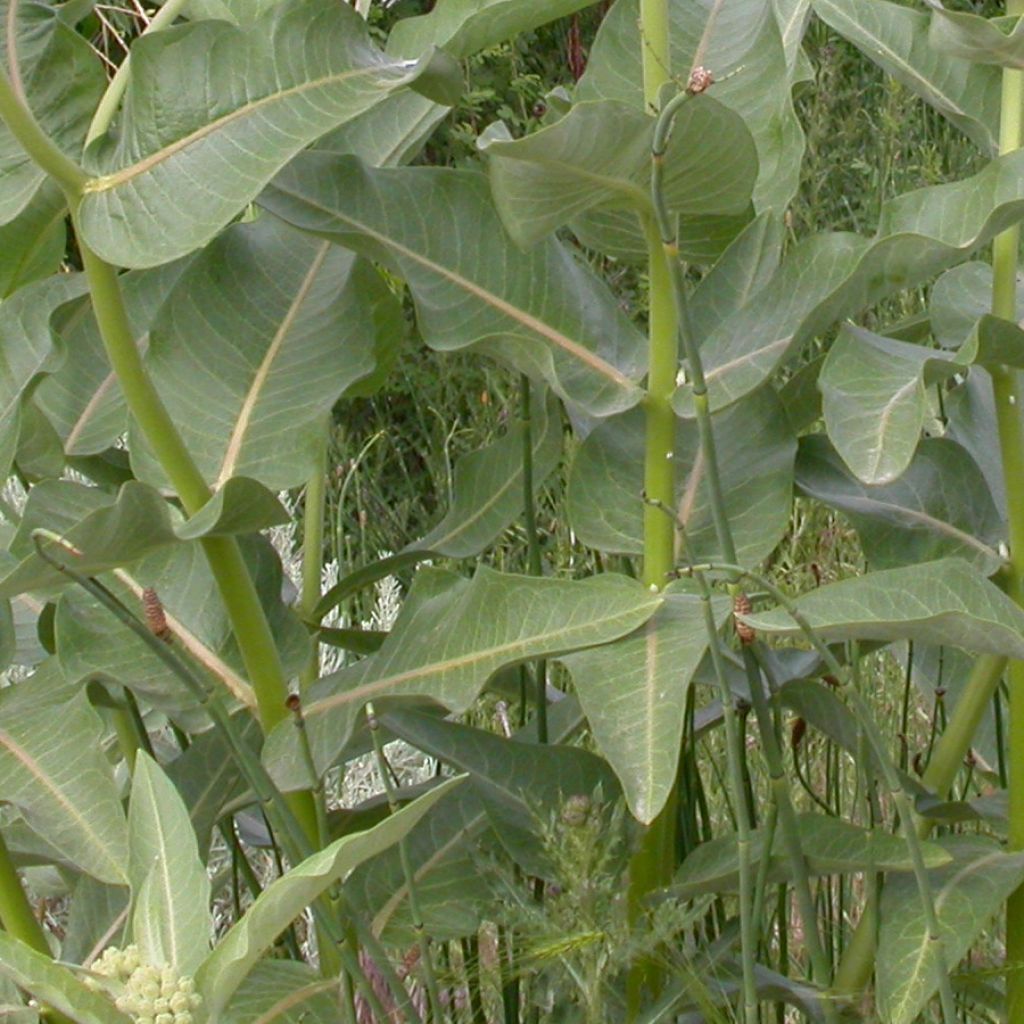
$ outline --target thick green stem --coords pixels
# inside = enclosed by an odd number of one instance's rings
[[[321,581],[323,561],[324,527],[326,496],[328,437],[325,429],[318,454],[317,465],[306,486],[303,513],[302,580],[298,613],[304,622],[312,624],[321,596]],[[317,679],[319,672],[319,643],[314,641],[309,662],[300,676],[300,687],[303,691]]]
[[[1024,442],[1019,408],[1022,397],[1018,371],[1002,366],[991,371],[1006,496],[1010,551],[1007,593],[1019,605],[1024,605]],[[1010,721],[1008,733],[1009,763],[1009,849],[1024,850],[1024,661],[1011,661],[1008,671]],[[1024,1015],[1024,929],[1024,885],[1007,900],[1006,981],[1008,1020],[1018,1020]],[[993,279],[992,314],[1015,323],[1017,319],[1017,272],[1020,229],[1016,226],[999,235],[993,242]],[[1000,137],[1000,154],[1018,150],[1024,141],[1024,71],[1006,68],[1003,73]],[[1007,15],[1024,15],[1024,0],[1007,0]]]
[[[671,404],[678,364],[678,336],[671,280],[657,232],[649,216],[643,215],[649,258],[649,325],[647,393],[645,397],[646,428],[644,485],[647,495],[670,506],[674,503],[675,469],[672,457],[675,437],[675,418]],[[632,919],[638,919],[643,897],[653,889],[668,883],[675,868],[677,837],[678,795],[674,789],[662,811],[645,832],[630,863],[629,903]],[[657,111],[659,92],[670,76],[669,0],[640,0],[641,48],[645,101],[650,110]],[[649,506],[644,509],[644,546],[642,576],[645,584],[658,591],[666,584],[674,562],[674,532],[672,523]],[[636,1013],[644,984],[657,988],[661,982],[649,964],[640,964],[631,971],[628,984],[629,1010]]]

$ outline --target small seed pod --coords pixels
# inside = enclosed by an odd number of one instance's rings
[[[687,88],[687,92],[692,95],[696,95],[705,92],[714,82],[714,76],[712,72],[703,66],[698,66],[693,69],[690,74]]]
[[[142,599],[143,609],[146,623],[151,633],[160,639],[168,642],[172,639],[172,635],[161,600],[154,588],[148,587],[143,590]]]
[[[749,597],[743,593],[739,593],[734,596],[733,603],[735,630],[742,645],[751,645],[756,639],[755,631],[748,625],[740,620],[739,616],[748,615],[752,612],[752,606]]]

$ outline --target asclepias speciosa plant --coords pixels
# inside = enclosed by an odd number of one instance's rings
[[[503,857],[542,911],[553,861],[542,822],[582,828],[599,805],[625,805],[633,821],[620,911],[634,951],[557,1009],[570,1020],[761,1019],[767,1004],[789,1003],[809,1020],[838,1021],[872,989],[879,1021],[959,1020],[962,1005],[1006,1001],[1009,1021],[1024,1008],[1024,610],[1024,512],[1016,226],[1024,214],[1024,41],[1015,0],[1003,19],[865,0],[620,0],[607,11],[575,90],[552,93],[543,124],[520,138],[499,122],[479,134],[477,170],[425,165],[422,151],[462,92],[459,60],[591,5],[585,0],[439,0],[429,14],[398,19],[383,45],[341,0],[165,0],[109,78],[85,36],[92,0],[3,0],[0,159],[0,467],[27,488],[24,508],[5,508],[0,649],[20,677],[0,692],[0,974],[18,1018],[97,1022],[539,1020],[542,991],[501,953],[523,948],[485,866]],[[407,297],[419,339],[438,354],[469,350],[512,371],[521,402],[503,437],[460,463],[449,510],[428,534],[320,592],[326,441],[336,403],[383,388],[401,350]],[[990,162],[976,175],[884,202],[875,233],[787,237],[785,214],[798,189],[804,142],[792,92],[815,86],[801,39],[815,16],[950,120]],[[799,496],[847,516],[871,571],[793,596],[767,570]],[[926,686],[940,664],[950,713],[921,778],[911,777],[880,726],[874,674],[888,649]],[[992,706],[1008,792],[1004,843],[984,830],[932,836],[936,824],[981,813],[949,792]],[[211,942],[211,835],[218,829],[242,861],[256,832],[280,850],[288,866]],[[856,806],[808,813],[781,735],[785,713],[855,758]],[[578,574],[542,551],[533,504],[541,486],[561,473],[575,540],[622,570]],[[402,612],[387,634],[322,627],[332,610],[394,572],[413,574]],[[303,577],[291,601],[266,531],[290,517],[278,495],[305,487]],[[380,766],[388,802],[341,810],[328,802],[326,779],[371,749]],[[506,694],[510,669],[520,672],[525,725],[511,738],[459,720],[489,688]],[[382,740],[398,737],[446,767],[432,784],[395,787]],[[956,968],[1006,906],[1006,967],[979,979]],[[42,928],[22,883],[59,885],[71,905],[61,936]],[[634,319],[594,265],[630,266],[647,281],[647,310]],[[521,574],[491,569],[487,555],[520,519],[530,542]],[[818,907],[835,878],[856,912],[826,923]],[[924,289],[920,315],[892,322],[886,299]],[[349,650],[345,667],[316,678],[321,641]],[[561,946],[555,960],[610,942],[611,926]],[[718,794],[697,756],[699,742],[722,755]],[[753,800],[748,733],[757,738],[764,801]],[[302,948],[293,924],[311,907]]]

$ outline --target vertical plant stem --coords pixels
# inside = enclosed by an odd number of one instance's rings
[[[1010,561],[1006,592],[1020,606],[1024,606],[1024,443],[1019,406],[1022,398],[1018,371],[1001,366],[991,371],[1007,505]],[[1024,662],[1012,661],[1008,667],[1009,707],[1008,751],[1009,814],[1008,843],[1010,850],[1024,850]],[[1007,900],[1006,983],[1008,1020],[1017,1020],[1024,1014],[1024,905],[1024,885]],[[1015,323],[1017,319],[1017,272],[1020,228],[1016,225],[996,237],[993,243],[993,277],[992,314]],[[1024,72],[1006,67],[1003,72],[1000,136],[1000,154],[1018,150],[1024,141]],[[1008,15],[1024,15],[1024,0],[1008,0],[1006,8]]]
[[[644,486],[647,497],[670,506],[674,503],[675,470],[672,458],[675,433],[675,416],[670,402],[678,367],[678,343],[676,317],[670,277],[658,234],[649,216],[644,219],[648,245],[649,295],[648,387],[644,402],[646,422]],[[674,870],[677,839],[678,795],[674,789],[662,811],[643,834],[631,861],[629,875],[629,902],[631,919],[638,920],[643,896],[654,888],[668,883]],[[640,0],[640,30],[645,104],[654,113],[662,86],[670,80],[669,0]],[[650,505],[644,508],[643,582],[654,591],[664,588],[674,563],[674,532],[672,522]],[[637,964],[630,972],[627,987],[628,1012],[636,1014],[645,983],[657,990],[661,980],[649,964]]]
[[[523,427],[522,464],[524,514],[524,527],[527,539],[527,561],[529,574],[538,577],[543,576],[543,568],[534,496],[533,449],[534,438],[531,405],[531,387],[529,377],[524,374],[520,376],[520,417]],[[545,659],[540,659],[534,663],[533,671],[534,675],[538,742],[548,743],[547,704],[547,663]]]
[[[324,524],[326,504],[327,455],[329,443],[326,427],[318,450],[317,465],[306,486],[303,510],[302,582],[298,613],[305,623],[312,623],[321,597],[321,579],[323,562]],[[315,681],[319,673],[319,643],[314,639],[310,660],[300,676],[300,689],[304,690]]]

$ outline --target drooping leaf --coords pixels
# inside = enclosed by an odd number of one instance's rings
[[[710,335],[719,322],[743,306],[767,284],[778,267],[783,239],[781,218],[769,212],[763,214],[746,227],[721,257],[701,279],[689,299],[689,321],[695,338],[699,341]]]
[[[990,264],[978,261],[969,261],[945,272],[936,281],[931,291],[928,310],[932,333],[938,344],[947,349],[959,348],[967,339],[979,319],[991,311],[992,271]]]
[[[6,477],[13,459],[20,426],[21,402],[26,389],[40,374],[55,369],[59,362],[59,352],[51,325],[52,314],[62,304],[85,290],[85,282],[80,275],[56,275],[27,286],[2,303],[0,311],[0,474]]]
[[[262,1024],[334,1024],[338,1019],[340,994],[337,979],[325,979],[316,971],[304,963],[287,960],[268,959],[257,964],[241,984],[221,1016],[222,1024],[249,1024],[258,1020]]]
[[[200,511],[176,527],[175,532],[180,539],[189,540],[207,537],[254,533],[289,521],[289,514],[276,496],[261,483],[249,478],[236,476],[226,479]]]
[[[864,55],[942,114],[969,137],[987,155],[995,155],[998,150],[1000,75],[998,68],[971,63],[935,49],[929,41],[930,18],[927,14],[884,0],[811,0],[815,13],[832,28],[854,44]]]
[[[1020,69],[1024,69],[1024,30],[1017,15],[989,19],[973,14],[946,10],[939,0],[924,0],[933,11],[929,31],[929,42],[934,49],[969,62]]]
[[[16,217],[0,227],[0,298],[6,299],[20,287],[57,272],[64,257],[66,238],[64,223],[66,205],[63,194],[54,183],[45,183]]]
[[[343,249],[301,233],[266,214],[249,223],[233,226],[201,253],[177,282],[152,326],[147,365],[169,411],[204,477],[218,490],[233,476],[251,477],[277,492],[306,481],[314,470],[325,419],[341,394],[374,371],[378,336],[377,304],[396,301],[374,269]],[[149,457],[141,462],[133,448],[133,464],[153,483],[164,475]],[[400,335],[379,340],[390,348],[400,342]]]
[[[132,933],[143,961],[157,965],[169,965],[182,975],[193,975],[207,954],[211,927],[209,908],[210,881],[198,850],[188,811],[174,785],[154,760],[142,750],[135,757],[128,819],[130,852],[129,867],[133,902]]]
[[[385,705],[377,710],[381,722],[397,736],[459,770],[469,772],[471,782],[480,795],[500,841],[526,872],[543,877],[547,875],[548,862],[536,839],[536,823],[561,810],[568,797],[600,795],[603,801],[614,801],[620,789],[606,761],[579,747],[521,741],[426,714],[414,708]]]
[[[787,528],[791,501],[792,469],[796,446],[775,392],[768,387],[712,419],[717,449],[730,455],[719,460],[721,483],[739,557],[744,564],[755,564],[771,552]],[[584,440],[569,474],[568,512],[573,527],[583,544],[607,551],[638,554],[643,550],[643,480],[645,420],[637,410],[600,425]],[[675,516],[685,525],[691,556],[698,559],[721,557],[712,520],[706,473],[695,421],[678,421],[672,457],[677,469]]]
[[[218,20],[196,22],[143,36],[132,46],[132,73],[116,138],[105,140],[90,152],[97,175],[87,186],[78,217],[87,242],[103,257],[121,266],[144,267],[170,261],[205,244],[241,210],[291,157],[319,136],[375,106],[391,91],[409,86],[442,101],[453,102],[451,61],[432,52],[415,64],[387,58],[371,45],[364,21],[346,4],[325,4],[320,0],[300,0],[271,8],[265,16],[244,29]]]
[[[796,485],[802,493],[844,513],[856,528],[870,567],[884,569],[947,557],[962,557],[990,576],[1003,562],[997,547],[1005,535],[1005,527],[981,471],[965,448],[948,438],[925,438],[906,471],[890,485],[866,486],[851,475],[823,435],[812,435],[801,440],[796,467]]]
[[[116,1009],[111,1001],[104,996],[91,990],[68,969],[55,963],[52,959],[37,952],[5,932],[0,932],[0,974],[32,994],[41,1002],[59,1011],[78,1024],[131,1024],[130,1018]]]
[[[923,282],[959,262],[998,233],[1024,216],[1024,154],[1018,152],[995,160],[975,176],[954,183],[921,189],[893,199],[883,206],[878,231],[872,240],[848,232],[816,235],[792,248],[769,283],[732,315],[726,318],[703,343],[702,354],[712,410],[724,407],[759,385],[793,352],[841,318],[851,316],[888,295]],[[680,415],[693,416],[690,389],[685,385],[676,392],[674,403]]]
[[[873,572],[821,587],[797,599],[797,606],[817,634],[827,640],[863,639],[885,641],[908,639],[958,646],[974,651],[1016,657],[1024,656],[1024,614],[1003,592],[962,559],[948,558],[901,568]],[[781,636],[802,635],[783,608],[742,617],[757,630]]]
[[[684,82],[695,60],[712,71],[718,80],[708,94],[743,117],[755,140],[760,171],[754,193],[754,208],[759,213],[770,208],[782,212],[796,191],[804,145],[803,134],[791,103],[792,72],[771,0],[749,0],[719,5],[709,17],[709,8],[698,0],[670,4],[671,72]],[[577,87],[577,100],[618,100],[638,110],[644,110],[638,2],[618,2],[606,16],[591,51],[587,71]]]
[[[521,514],[523,506],[523,449],[525,425],[520,421],[512,424],[506,434],[497,441],[460,459],[455,466],[452,504],[442,520],[423,538],[408,546],[409,551],[433,552],[455,558],[477,555],[492,542]],[[531,404],[531,434],[534,490],[535,494],[558,465],[562,450],[561,419],[557,401],[536,397]]]
[[[857,873],[872,869],[883,872],[912,872],[913,864],[904,839],[881,828],[869,829],[817,813],[806,813],[798,818],[800,839],[809,872],[813,875]],[[739,882],[739,855],[736,837],[729,834],[701,844],[686,857],[675,877],[671,891],[682,899],[737,890]],[[776,830],[767,877],[771,881],[788,881],[794,876],[782,834]],[[926,866],[937,867],[950,863],[951,855],[936,843],[921,843]],[[763,829],[755,829],[751,835],[751,864],[757,866],[764,856],[766,836]]]
[[[709,644],[702,600],[692,583],[680,580],[664,590],[665,605],[637,631],[613,643],[564,656],[561,661],[572,674],[574,685],[599,749],[608,760],[621,782],[630,811],[641,822],[650,823],[661,811],[676,782],[677,764],[684,731],[687,695],[695,671]],[[719,625],[730,611],[729,601],[718,597],[714,611]]]
[[[916,450],[927,411],[926,387],[953,374],[960,368],[958,362],[937,350],[890,339],[846,322],[826,356],[819,380],[826,430],[836,449],[855,476],[867,485],[891,484],[906,470]]]
[[[470,935],[479,927],[482,909],[491,894],[489,884],[480,872],[476,852],[478,844],[488,825],[480,795],[474,787],[462,786],[442,799],[432,812],[411,829],[406,839],[409,860],[413,867],[417,901],[424,928],[439,941]],[[344,887],[346,901],[355,913],[362,914],[378,937],[389,944],[402,945],[415,940],[416,924],[410,908],[408,886],[397,849],[391,847],[354,870]]]
[[[644,215],[653,216],[650,194],[651,158],[655,118],[623,103],[608,100],[575,104],[563,119],[515,141],[503,125],[494,125],[477,144],[488,155],[492,194],[506,230],[517,244],[528,247],[576,217],[596,209],[629,209]],[[746,209],[757,174],[757,155],[753,140],[740,115],[707,96],[696,96],[679,110],[665,157],[664,198],[669,210],[679,215],[737,215]]]
[[[128,607],[141,613],[143,587],[153,587],[164,608],[177,646],[217,689],[251,708],[255,704],[233,633],[205,556],[195,543],[168,546],[146,557],[128,572],[122,571],[106,581]],[[167,713],[187,727],[204,728],[209,721],[181,682],[143,641],[93,598],[77,589],[66,590],[58,604],[55,622],[58,653],[65,672],[76,680],[96,675],[125,684],[149,704]],[[264,538],[242,537],[239,543],[272,631],[287,674],[296,673],[307,663],[310,651],[310,636],[293,611],[282,602],[282,571],[279,558]]]
[[[389,696],[422,695],[454,712],[464,710],[497,669],[530,659],[609,642],[640,627],[663,602],[636,581],[610,573],[580,581],[506,575],[481,567],[471,581],[435,570],[421,570],[386,641],[377,653],[311,686],[304,709],[305,727],[317,772],[326,770],[343,748],[365,703]],[[268,735],[263,758],[280,786],[288,790],[309,785],[307,765],[291,722]]]
[[[980,836],[955,836],[940,841],[955,858],[949,866],[930,873],[931,888],[947,966],[957,963],[1024,878],[1024,854],[1004,852],[996,842]],[[914,878],[892,878],[884,887],[879,912],[880,927],[876,972],[879,1003],[886,1020],[894,1024],[912,1024],[938,987],[937,963]]]
[[[1,0],[0,21],[5,27],[0,48],[15,94],[26,102],[43,129],[63,152],[73,159],[79,159],[88,125],[105,86],[105,76],[101,65],[85,38],[79,35],[55,4],[15,0]],[[7,224],[28,208],[43,186],[46,175],[17,142],[5,124],[0,123],[0,179],[5,183],[0,200],[0,224]]]
[[[128,415],[119,383],[110,366],[89,297],[60,307],[54,320],[65,353],[61,364],[41,382],[33,397],[62,439],[68,456],[92,455],[103,451],[118,442],[128,429]],[[145,351],[149,343],[149,328],[156,313],[188,263],[183,260],[153,270],[124,274],[119,279],[130,324],[140,350]]]
[[[401,20],[397,23],[388,40],[387,52],[409,58],[422,56],[432,46],[443,48],[448,53],[461,59],[592,5],[597,0],[440,0],[428,14]]]
[[[997,508],[1005,519],[1006,508],[1005,487],[1000,454],[990,440],[998,435],[991,381],[987,371],[975,367],[961,383],[950,392],[945,403],[947,419],[947,435],[968,450],[981,470]]]
[[[128,858],[127,828],[111,766],[103,752],[104,724],[88,702],[84,689],[64,703],[24,699],[39,692],[30,682],[2,690],[0,702],[0,792],[3,800],[19,808],[27,823],[70,861],[99,880],[122,885],[127,880]]]
[[[443,352],[468,347],[499,357],[532,376],[545,378],[557,393],[595,415],[607,415],[635,405],[641,394],[635,382],[642,372],[644,343],[623,315],[610,291],[553,238],[523,254],[510,245],[492,204],[485,178],[470,172],[425,167],[372,170],[349,158],[310,152],[293,161],[261,196],[260,203],[296,226],[336,241],[388,266],[408,283],[416,304],[420,330],[430,346]],[[439,222],[449,226],[443,232],[435,229]]]
[[[464,781],[460,778],[444,783],[368,831],[341,838],[300,863],[269,885],[205,960],[196,975],[197,986],[203,997],[207,1013],[214,1019],[225,1009],[238,987],[275,939],[302,910],[336,882],[343,881],[356,866],[397,842],[451,789]]]
[[[210,729],[197,736],[184,753],[166,766],[165,772],[174,784],[186,805],[200,855],[205,860],[208,853],[213,828],[227,808],[247,791],[247,784],[223,734],[218,729]],[[255,751],[260,735],[259,728],[253,716],[244,712],[235,715],[235,725],[243,740],[252,744]]]

